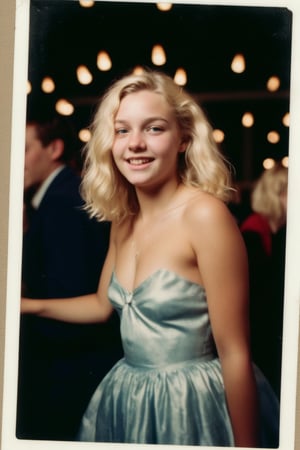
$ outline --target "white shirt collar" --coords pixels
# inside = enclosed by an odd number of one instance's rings
[[[31,202],[33,207],[36,209],[39,207],[42,200],[49,186],[56,176],[62,171],[65,166],[66,165],[61,165],[50,174],[43,182],[37,191],[34,195]]]

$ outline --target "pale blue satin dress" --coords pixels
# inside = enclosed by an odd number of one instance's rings
[[[117,363],[100,383],[93,396],[83,418],[79,434],[79,440],[84,441],[185,445],[234,446],[232,429],[226,403],[220,363],[216,356],[209,318],[205,292],[202,286],[184,279],[172,271],[161,269],[151,275],[131,293],[122,287],[113,272],[108,293],[110,300],[119,313],[121,321],[121,333],[125,357]],[[268,383],[257,368],[255,368],[261,402],[262,447],[277,447],[279,412],[278,402]]]

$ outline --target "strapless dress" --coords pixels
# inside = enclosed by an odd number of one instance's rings
[[[131,292],[123,288],[118,281],[115,273],[112,274],[108,295],[111,302],[120,315],[121,334],[124,352],[124,357],[115,365],[101,382],[93,395],[82,421],[78,437],[79,441],[157,444],[217,446],[235,446],[226,400],[220,362],[216,354],[209,317],[205,291],[203,287],[184,278],[169,270],[161,269],[155,272]],[[279,419],[279,403],[268,382],[258,368],[254,366],[260,399],[261,447],[273,448],[278,446]]]

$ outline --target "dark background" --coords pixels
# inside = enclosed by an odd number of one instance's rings
[[[221,146],[224,153],[235,167],[237,181],[246,183],[256,178],[263,171],[262,162],[267,156],[279,160],[288,154],[288,128],[283,126],[281,119],[289,109],[292,14],[288,9],[275,7],[211,6],[196,4],[174,4],[169,12],[160,12],[154,3],[97,1],[92,8],[82,8],[78,1],[64,0],[32,0],[30,11],[29,71],[28,78],[32,85],[32,91],[28,96],[28,114],[53,108],[58,98],[66,98],[74,104],[75,110],[71,118],[77,130],[89,125],[96,105],[103,92],[113,80],[139,65],[162,70],[173,77],[177,68],[181,66],[186,69],[188,80],[185,89],[192,94],[205,110],[214,128],[221,128],[225,133],[225,139]],[[156,68],[151,61],[151,48],[157,43],[162,45],[166,51],[167,61],[165,65]],[[113,63],[111,71],[101,73],[96,65],[97,53],[105,49],[109,54]],[[86,65],[93,74],[93,82],[89,85],[80,85],[76,77],[76,67],[81,64]],[[243,53],[246,60],[246,71],[241,74],[232,73],[230,66],[233,56],[237,53]],[[57,86],[52,95],[41,92],[41,81],[46,76],[51,76]],[[279,90],[270,94],[266,88],[266,82],[274,74],[282,80]],[[245,129],[241,124],[241,119],[245,111],[253,112],[255,123],[251,129]],[[280,141],[276,144],[270,144],[265,137],[271,129],[280,132]]]

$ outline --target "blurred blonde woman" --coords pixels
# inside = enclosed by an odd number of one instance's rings
[[[241,229],[245,242],[248,254],[250,281],[250,308],[251,342],[253,358],[268,378],[278,396],[280,396],[281,348],[283,312],[285,244],[285,236],[287,207],[288,169],[277,162],[273,168],[264,171],[254,185],[251,195],[251,204],[252,212],[241,225]]]
[[[252,222],[255,218],[262,221],[264,220],[269,230],[270,235],[276,232],[286,223],[288,173],[288,169],[280,163],[276,163],[273,168],[264,171],[255,184],[251,196],[251,206],[254,213],[246,220],[242,226],[242,230],[251,229],[250,218]],[[264,242],[267,253],[271,252],[270,243]]]
[[[191,97],[169,77],[161,73],[146,71],[141,75],[128,75],[113,84],[100,103],[92,128],[92,138],[87,147],[82,189],[88,211],[100,220],[112,220],[110,246],[97,293],[63,302],[54,299],[46,303],[23,300],[22,311],[68,321],[104,321],[114,308],[119,312],[124,355],[99,385],[82,420],[79,439],[87,441],[157,444],[262,447],[276,446],[278,442],[278,402],[267,381],[258,370],[254,372],[249,350],[248,285],[246,253],[239,230],[225,203],[231,194],[230,172],[212,137],[212,130],[202,110]]]

